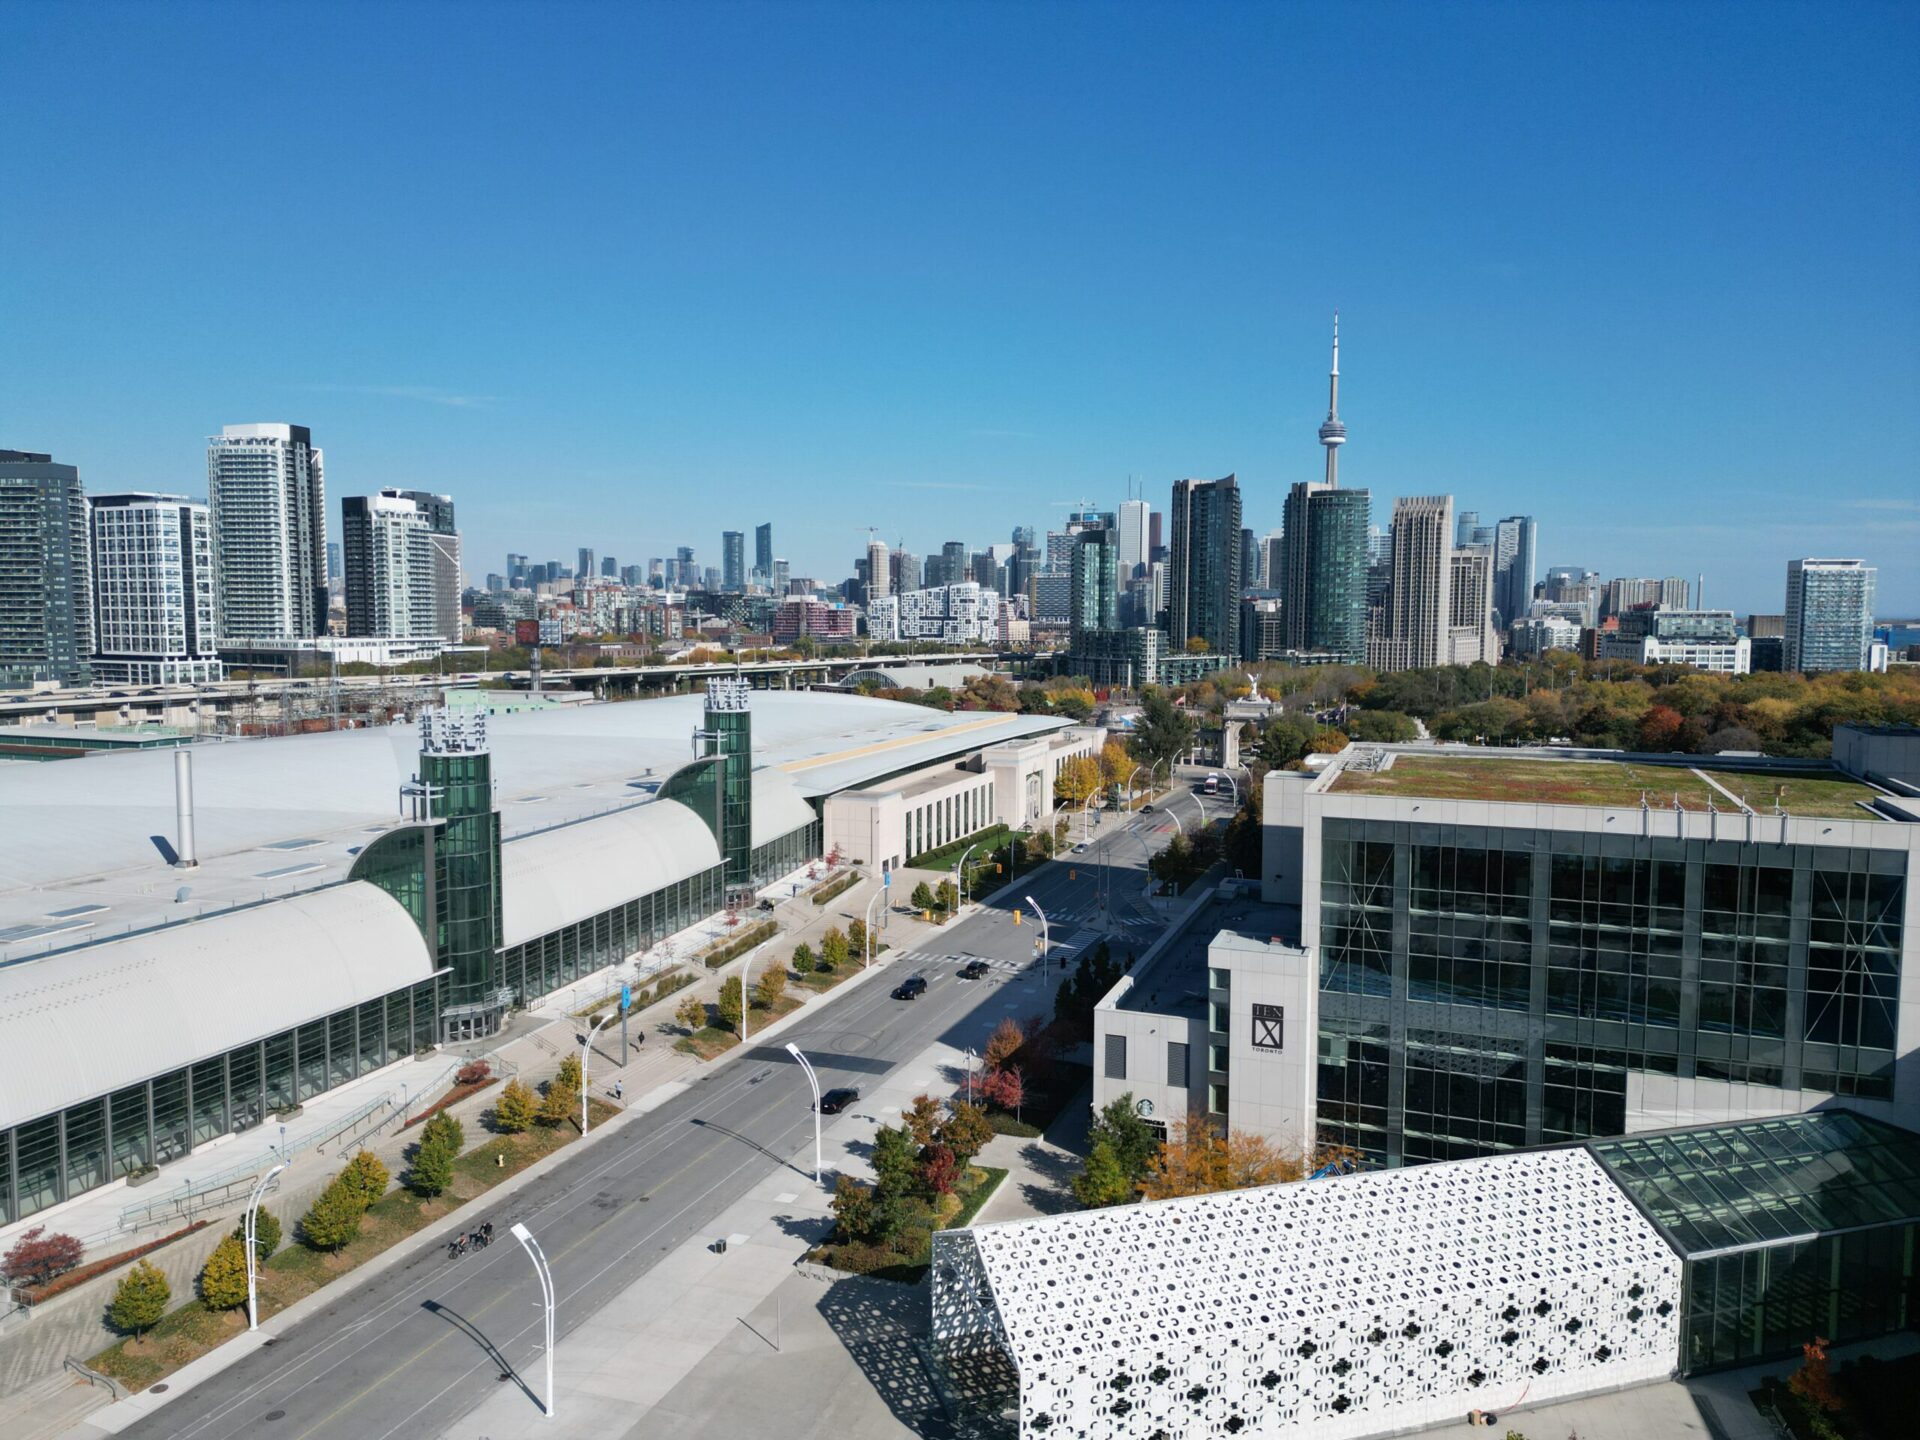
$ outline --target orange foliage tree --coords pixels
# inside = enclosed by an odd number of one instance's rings
[[[1285,1148],[1261,1136],[1242,1131],[1223,1132],[1199,1117],[1173,1123],[1168,1139],[1152,1156],[1140,1190],[1148,1201],[1302,1180],[1327,1163],[1352,1158],[1352,1152],[1344,1147]]]

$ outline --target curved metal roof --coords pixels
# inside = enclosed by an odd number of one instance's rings
[[[705,822],[688,807],[673,800],[656,801],[515,839],[502,846],[503,945],[515,945],[589,917],[722,863],[719,849]]]
[[[130,1085],[429,978],[433,970],[424,939],[402,905],[369,883],[352,882],[280,900],[0,969],[0,1130]]]
[[[752,814],[751,843],[757,847],[805,826],[816,818],[815,812],[789,776],[774,770],[759,770],[752,773]]]

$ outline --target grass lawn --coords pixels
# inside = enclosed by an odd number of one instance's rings
[[[1870,787],[1843,776],[1795,775],[1770,775],[1704,766],[1698,768],[1762,815],[1772,814],[1776,797],[1790,814],[1811,818],[1879,819],[1883,818],[1862,808],[1860,802],[1872,800],[1878,793]]]
[[[263,1318],[284,1309],[445,1217],[454,1209],[579,1137],[578,1116],[563,1125],[491,1138],[455,1160],[453,1183],[445,1194],[425,1201],[402,1187],[390,1192],[366,1211],[358,1237],[341,1250],[327,1255],[292,1241],[265,1262],[259,1277],[260,1312]],[[225,1312],[209,1311],[196,1297],[166,1314],[146,1337],[118,1341],[87,1361],[91,1367],[116,1378],[135,1392],[155,1383],[245,1329],[245,1307]],[[598,1099],[590,1101],[590,1123],[599,1124],[619,1112]],[[296,1217],[281,1217],[291,1232]]]
[[[1709,787],[1685,768],[1609,762],[1402,755],[1385,771],[1367,773],[1344,768],[1332,787],[1335,793],[1371,793],[1447,799],[1637,808],[1643,791],[1651,805],[1670,808],[1676,791],[1685,810],[1705,811]]]

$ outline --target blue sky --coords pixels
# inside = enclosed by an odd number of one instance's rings
[[[796,573],[839,579],[871,526],[921,552],[1051,523],[1082,497],[1113,504],[1133,477],[1158,506],[1181,475],[1240,474],[1252,527],[1277,526],[1285,485],[1319,475],[1329,313],[1343,312],[1343,480],[1371,488],[1382,524],[1393,495],[1448,491],[1483,515],[1537,514],[1543,564],[1584,563],[1609,574],[1707,573],[1709,603],[1778,611],[1790,556],[1859,554],[1880,565],[1882,614],[1920,610],[1920,10],[1912,5],[701,5],[121,6],[16,2],[0,8],[0,52],[9,56],[0,156],[9,199],[0,250],[0,446],[54,450],[94,487],[204,490],[204,437],[224,423],[279,419],[313,426],[336,498],[394,483],[453,492],[476,580],[512,549],[567,558],[583,543],[633,562],[686,543],[717,565],[720,531],[769,520]]]

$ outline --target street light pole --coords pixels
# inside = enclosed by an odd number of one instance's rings
[[[821,1091],[817,1076],[812,1066],[795,1044],[789,1042],[785,1047],[801,1067],[812,1091],[814,1099],[813,1107],[816,1148],[814,1178],[816,1185],[820,1183],[822,1171],[821,1109]]]
[[[588,1129],[588,1106],[590,1090],[588,1079],[588,1069],[592,1042],[599,1029],[610,1021],[611,1016],[602,1016],[591,1027],[582,1041],[582,1052],[581,1073],[582,1137],[586,1136]]]
[[[266,1191],[290,1162],[284,1161],[272,1167],[255,1187],[250,1196],[243,1224],[243,1242],[246,1248],[248,1293],[248,1327],[250,1331],[258,1329],[257,1302],[258,1238],[257,1217],[259,1205]]]
[[[960,904],[965,904],[966,896],[962,880],[965,864],[973,849],[978,847],[979,841],[968,845],[957,862],[954,869],[956,893],[956,910]]]
[[[1039,919],[1042,926],[1042,935],[1040,945],[1040,952],[1043,963],[1049,949],[1049,926],[1047,918],[1035,900],[1030,895],[1025,897],[1026,903],[1033,911]]]
[[[882,901],[887,893],[884,883],[868,903],[864,922],[863,951],[862,961],[863,969],[867,968],[876,943],[873,922],[873,907]]]
[[[546,1417],[552,1419],[555,1413],[554,1366],[556,1296],[550,1269],[542,1250],[524,1223],[515,1222],[509,1232],[521,1243],[534,1264],[541,1289],[545,1315],[545,1347],[546,1397],[542,1408]]]

